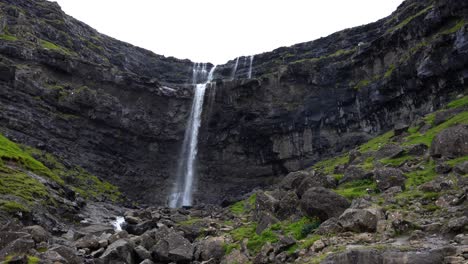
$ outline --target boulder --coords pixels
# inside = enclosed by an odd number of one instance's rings
[[[343,228],[336,217],[331,217],[333,218],[330,218],[324,222],[320,224],[320,225],[315,232],[315,234],[321,235],[334,234],[339,233],[343,231]]]
[[[88,235],[86,236],[81,238],[75,242],[75,246],[79,249],[86,248],[88,248],[92,250],[98,249],[100,245],[99,246],[99,241],[97,237],[93,235]]]
[[[314,187],[307,190],[304,194],[300,201],[300,205],[302,210],[310,217],[318,216],[322,222],[332,217],[337,217],[341,215],[350,205],[349,201],[345,198],[339,195],[332,191],[322,187]]]
[[[49,251],[54,251],[61,255],[64,259],[66,259],[69,264],[79,264],[83,263],[83,262],[82,258],[76,255],[76,250],[72,249],[72,248],[60,245],[59,246],[55,246],[49,249]]]
[[[297,189],[300,185],[304,178],[308,176],[310,174],[306,171],[295,171],[297,172],[292,172],[286,175],[279,184],[278,187],[285,190],[290,190]]]
[[[188,240],[178,233],[171,229],[166,229],[161,231],[156,234],[156,240],[158,241],[155,246],[151,248],[151,252],[153,259],[164,262],[167,261],[183,262],[187,262],[191,260],[193,256],[193,248],[192,244]]]
[[[377,184],[377,188],[382,192],[392,187],[397,186],[401,187],[404,191],[405,186],[405,182],[406,178],[401,170],[394,168],[380,168],[374,170],[374,176]]]
[[[427,145],[420,143],[422,144],[417,144],[409,146],[406,150],[408,155],[417,156],[421,156],[425,154],[428,149]]]
[[[278,205],[278,200],[276,199],[271,195],[265,192],[257,192],[255,204],[254,217],[255,220],[259,220],[261,212],[268,212],[273,213],[276,211],[277,203]]]
[[[203,261],[206,261],[212,259],[216,260],[218,262],[221,260],[225,253],[224,247],[225,241],[223,237],[209,237],[205,239],[201,241],[200,241],[196,248],[195,255],[196,259]]]
[[[147,231],[157,227],[157,221],[149,220],[147,221],[141,222],[135,225],[131,224],[128,224],[124,226],[124,229],[130,234],[137,235],[137,236],[141,235]]]
[[[272,213],[264,211],[263,211],[258,214],[258,218],[257,222],[258,222],[256,229],[256,233],[259,234],[260,234],[266,229],[270,226],[274,224],[279,222],[279,221]]]
[[[395,144],[387,144],[382,147],[375,153],[375,157],[377,160],[385,158],[395,158],[403,154],[404,153],[404,149],[399,145]]]
[[[38,225],[33,225],[35,226],[29,226],[22,229],[21,231],[24,232],[31,234],[33,240],[37,243],[43,242],[47,242],[49,240],[50,236],[50,234],[42,227]]]
[[[280,198],[275,212],[275,216],[279,219],[281,220],[285,220],[292,216],[297,214],[299,206],[299,199],[294,191],[288,191]]]
[[[141,261],[148,259],[151,259],[151,254],[147,249],[140,245],[136,247],[135,246],[134,251],[138,260]]]
[[[120,239],[109,245],[105,251],[99,259],[106,263],[127,264],[131,264],[136,263],[134,254],[133,250],[134,246],[131,242],[125,239]]]
[[[370,179],[372,178],[373,174],[372,172],[367,172],[363,169],[357,166],[350,166],[345,170],[343,178],[339,181],[339,184],[343,184],[344,183],[353,181],[357,180]]]
[[[445,157],[450,158],[454,158],[463,156],[468,155],[468,125],[455,125],[457,126],[450,127],[443,130],[438,134],[434,138],[431,145],[430,152],[431,156],[435,158]]]
[[[376,232],[377,222],[378,221],[377,216],[366,210],[362,209],[347,209],[339,218],[339,224],[343,227],[344,231],[363,232]]]
[[[27,253],[35,247],[35,242],[29,234],[20,232],[0,232],[0,260],[10,255],[19,255]]]
[[[231,253],[227,255],[221,260],[221,264],[226,264],[243,263],[247,263],[249,262],[249,258],[239,250],[236,249],[231,252]]]

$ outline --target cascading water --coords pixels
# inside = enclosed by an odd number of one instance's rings
[[[237,57],[235,63],[231,76],[232,81],[234,78],[235,80],[235,75],[237,70],[239,61],[239,57]]]
[[[195,86],[195,92],[190,115],[185,133],[181,154],[180,154],[176,180],[172,192],[169,197],[169,206],[173,208],[192,205],[192,198],[195,180],[195,164],[197,153],[199,128],[201,124],[201,116],[203,109],[203,104],[205,92],[208,84],[211,82],[216,66],[213,67],[207,75],[207,65],[195,63],[193,70],[193,83]],[[203,83],[198,83],[199,81],[203,81]]]
[[[254,55],[251,55],[250,58],[249,68],[248,73],[248,77],[249,79],[252,78],[252,67],[253,63]]]

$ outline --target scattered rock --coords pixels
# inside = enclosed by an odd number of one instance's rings
[[[377,188],[382,192],[392,187],[397,186],[401,187],[404,191],[405,186],[405,182],[406,178],[401,170],[393,168],[380,168],[374,170],[375,180],[376,178]]]
[[[367,172],[363,169],[357,166],[350,166],[345,170],[343,178],[339,181],[339,184],[343,184],[344,183],[353,181],[357,180],[370,179],[372,178],[373,174],[372,172]]]
[[[432,157],[436,158],[445,157],[450,158],[454,158],[463,156],[468,155],[468,125],[455,125],[457,126],[450,127],[443,130],[438,134],[434,138],[431,145],[430,152]]]
[[[333,217],[337,217],[343,213],[345,209],[349,207],[350,203],[343,197],[325,188],[321,187],[314,187],[307,190],[302,197],[300,202],[302,210],[310,217],[318,216],[323,222],[329,218]]]
[[[395,158],[403,154],[404,153],[404,149],[399,145],[395,144],[387,144],[382,147],[375,153],[375,157],[377,160],[385,158]]]
[[[376,216],[368,211],[363,209],[347,209],[339,218],[339,222],[342,227],[344,231],[363,232],[375,232],[376,230],[378,220]]]
[[[120,239],[109,245],[105,252],[101,255],[100,259],[106,263],[120,263],[133,264],[135,263],[135,259],[133,251],[134,245],[129,241],[125,239]]]

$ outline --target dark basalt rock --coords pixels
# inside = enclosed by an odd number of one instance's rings
[[[320,187],[314,187],[306,191],[300,201],[301,208],[305,212],[307,216],[312,217],[318,217],[322,222],[332,217],[337,217],[341,215],[351,204],[343,197],[327,189]]]
[[[434,137],[431,146],[430,152],[432,157],[438,158],[442,157],[453,158],[460,157],[468,154],[468,125],[458,125],[446,129],[442,131]]]
[[[233,81],[231,77],[234,60],[218,67],[215,73],[216,88],[207,91],[199,142],[197,174],[199,179],[195,202],[216,203],[232,201],[255,188],[275,183],[290,172],[310,167],[317,161],[351,149],[357,145],[400,124],[410,124],[420,116],[439,108],[464,91],[468,77],[467,27],[463,26],[451,33],[445,33],[446,28],[453,28],[467,13],[467,1],[439,0],[427,11],[427,1],[407,0],[389,17],[367,25],[344,30],[320,39],[255,55],[252,79],[245,79],[247,68],[241,63]],[[67,164],[79,165],[99,177],[119,186],[131,199],[153,204],[164,204],[174,176],[191,104],[193,89],[190,83],[193,62],[159,55],[111,38],[64,14],[56,3],[43,0],[2,0],[0,32],[8,32],[16,37],[16,41],[0,40],[0,132],[18,142],[41,148],[59,157]],[[397,26],[406,19],[410,19],[405,26]],[[241,57],[240,62],[247,61],[248,57]],[[423,9],[426,13],[416,16]]]

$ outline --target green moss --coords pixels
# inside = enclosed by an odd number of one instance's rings
[[[36,264],[40,263],[40,259],[38,257],[34,256],[27,256],[28,264]]]
[[[423,9],[414,15],[407,18],[400,23],[394,27],[387,30],[387,33],[390,33],[395,31],[404,27],[413,20],[418,17],[428,12],[433,6],[431,5]]]
[[[390,78],[392,74],[396,67],[393,63],[387,70],[384,75],[384,78]]]
[[[12,41],[16,41],[19,39],[16,36],[12,35],[4,34],[0,34],[0,38],[1,40]]]
[[[256,194],[252,194],[248,199],[239,201],[234,204],[230,206],[230,210],[233,214],[237,215],[241,215],[247,213],[252,209],[254,208],[256,199]]]
[[[12,161],[25,168],[37,174],[45,176],[51,179],[60,184],[64,183],[62,179],[56,175],[48,168],[42,163],[33,158],[29,153],[2,135],[0,135],[0,159]]]
[[[335,190],[334,191],[350,200],[368,195],[367,189],[375,190],[376,186],[375,182],[371,180],[366,179],[364,180],[358,180],[346,183],[341,185]]]
[[[432,159],[431,161],[426,163],[422,165],[422,169],[416,170],[405,174],[407,178],[406,182],[406,186],[409,190],[410,187],[416,187],[422,184],[432,180],[436,177],[437,173],[435,171],[435,163]]]
[[[457,165],[466,161],[468,161],[468,156],[465,156],[461,157],[447,161],[446,163],[451,166],[453,167]]]
[[[362,80],[360,80],[354,87],[354,89],[359,91],[360,90],[364,87],[368,86],[371,82],[370,80],[366,79]]]
[[[464,111],[464,112],[458,114],[454,116],[448,120],[443,123],[439,124],[439,125],[428,130],[426,133],[422,134],[418,132],[407,137],[406,140],[405,145],[419,144],[420,143],[425,144],[428,146],[430,146],[434,137],[440,132],[445,129],[452,126],[459,124],[468,124],[468,111]]]
[[[361,168],[367,171],[373,170],[374,168],[374,162],[375,158],[372,156],[370,157],[369,157],[365,160],[363,164],[360,165]]]
[[[349,154],[343,155],[332,158],[318,162],[312,167],[325,173],[326,174],[333,174],[336,166],[343,165],[347,164],[349,160]]]
[[[15,171],[15,172],[8,173],[0,172],[0,195],[12,195],[23,199],[29,202],[33,202],[37,199],[45,199],[49,196],[46,187],[42,183],[35,179],[22,172]]]
[[[192,217],[190,218],[189,219],[184,221],[178,222],[179,225],[184,226],[191,226],[195,224],[199,223],[203,221],[203,219],[194,217],[192,219]]]
[[[39,42],[42,48],[50,50],[53,50],[66,55],[72,55],[72,52],[64,47],[58,45],[52,42],[51,42],[44,40],[39,40]]]
[[[247,238],[247,247],[251,253],[256,254],[260,250],[262,246],[268,242],[273,243],[277,242],[278,238],[271,228],[265,229],[259,236],[256,232],[257,223],[250,223],[235,229],[230,232],[231,236],[235,242],[240,242]]]
[[[394,132],[393,131],[389,131],[389,132],[374,138],[359,147],[359,150],[362,152],[374,151],[378,150],[383,146],[389,142],[390,142],[390,139],[394,136]]]
[[[232,243],[227,243],[229,244],[224,244],[223,247],[224,250],[226,255],[230,254],[234,249],[236,249],[240,250],[240,244]]]
[[[292,222],[288,221],[276,224],[271,226],[271,230],[280,230],[285,235],[289,235],[297,239],[301,239],[305,237],[318,227],[320,225],[320,221],[318,218],[314,218],[302,217],[300,220]]]
[[[395,158],[385,158],[380,160],[380,162],[386,165],[397,166],[399,166],[405,162],[409,161],[409,160],[413,159],[413,157],[408,155],[403,155],[403,156]]]
[[[270,229],[265,229],[260,235],[256,235],[256,233],[249,239],[247,243],[247,247],[251,253],[252,252],[254,254],[258,253],[260,250],[267,242],[272,243],[278,242],[279,240],[276,234]]]
[[[304,249],[309,248],[317,241],[322,237],[319,235],[312,235],[301,241],[300,242],[299,247]]]
[[[455,33],[461,29],[465,24],[465,20],[463,19],[461,19],[452,27],[441,32],[439,33],[442,35],[452,34]]]
[[[465,96],[461,98],[453,101],[448,104],[447,107],[448,108],[457,108],[461,107],[468,106],[468,96]]]
[[[23,204],[13,201],[1,200],[0,198],[0,210],[10,213],[24,212],[28,212],[30,211],[29,207]]]

